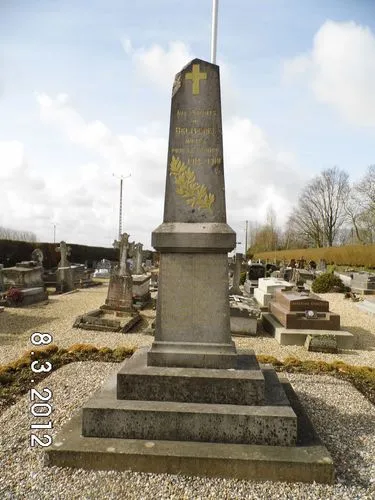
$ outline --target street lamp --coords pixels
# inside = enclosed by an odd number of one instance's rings
[[[119,214],[119,241],[121,240],[122,228],[122,209],[123,191],[123,180],[128,178],[131,177],[131,174],[125,177],[121,175],[122,176],[118,176],[113,173],[112,175],[117,178],[120,178],[120,195]]]

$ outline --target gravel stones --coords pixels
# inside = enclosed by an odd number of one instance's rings
[[[0,498],[9,499],[123,499],[293,499],[297,498],[320,499],[375,499],[375,407],[348,383],[326,375],[316,376],[297,374],[287,375],[320,436],[332,455],[336,469],[336,480],[334,485],[270,483],[261,483],[220,479],[187,477],[128,472],[89,471],[43,467],[43,449],[30,447],[30,423],[36,419],[31,417],[29,395],[23,396],[17,403],[0,414]],[[103,304],[108,290],[104,286],[96,289],[85,289],[73,294],[51,297],[50,304],[17,309],[7,309],[6,314],[0,315],[0,365],[19,358],[24,351],[31,349],[29,335],[37,330],[51,333],[57,346],[67,347],[75,343],[90,343],[98,346],[149,346],[154,338],[141,333],[127,334],[87,331],[72,328],[75,317]],[[358,310],[355,304],[344,300],[341,294],[323,294],[323,298],[329,300],[331,310],[341,315],[341,326],[357,336],[355,349],[334,354],[308,352],[301,346],[281,346],[272,338],[266,335],[235,339],[237,347],[254,349],[257,354],[267,354],[282,359],[292,355],[302,359],[333,361],[340,360],[353,365],[375,366],[375,316]],[[37,388],[49,387],[53,393],[53,412],[49,418],[55,424],[50,433],[54,437],[64,424],[120,365],[113,363],[79,362],[62,367],[40,383]],[[151,323],[154,317],[154,311],[145,311]]]
[[[372,499],[375,495],[375,408],[348,383],[328,376],[312,376],[297,374],[288,374],[291,382],[314,424],[316,430],[331,453],[335,462],[337,477],[334,485],[322,485],[318,484],[257,482],[125,472],[101,471],[97,472],[54,467],[48,468],[43,466],[43,450],[29,447],[30,424],[28,395],[23,396],[16,404],[4,411],[0,417],[1,436],[0,445],[0,465],[1,469],[0,498],[33,499],[137,499],[286,499],[302,498],[317,499]],[[50,435],[55,436],[67,420],[81,408],[82,404],[103,382],[109,375],[118,369],[118,365],[113,363],[79,362],[64,366],[42,382],[37,388],[49,387],[53,392],[53,413],[49,418],[55,423]]]

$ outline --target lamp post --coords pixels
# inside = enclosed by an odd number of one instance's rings
[[[119,213],[119,241],[121,240],[122,228],[122,210],[123,192],[123,180],[128,178],[131,177],[131,174],[127,175],[129,176],[117,176],[113,173],[112,175],[117,178],[120,178],[120,194]]]

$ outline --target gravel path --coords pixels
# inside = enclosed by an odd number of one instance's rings
[[[0,416],[0,427],[2,431],[0,441],[0,498],[37,500],[50,499],[68,500],[81,499],[242,499],[325,499],[375,499],[375,408],[348,383],[326,376],[312,376],[292,374],[289,378],[310,416],[317,431],[332,454],[336,467],[336,480],[334,485],[326,485],[295,483],[291,484],[266,482],[262,483],[241,481],[126,472],[94,472],[81,470],[43,467],[43,450],[29,447],[30,424],[34,421],[29,415],[29,395],[23,397]],[[63,366],[37,387],[41,390],[47,385],[52,391],[54,410],[50,418],[54,421],[54,428],[49,432],[53,437],[72,415],[119,365],[110,363],[81,362]]]
[[[48,305],[36,305],[25,308],[12,309],[8,308],[0,316],[0,365],[18,359],[23,352],[32,348],[29,339],[31,333],[39,330],[52,333],[55,343],[62,347],[67,347],[76,343],[90,343],[99,346],[115,347],[120,346],[133,346],[138,347],[150,345],[152,341],[152,336],[139,333],[127,334],[91,331],[71,328],[76,316],[97,308],[104,303],[107,295],[107,284],[99,287],[80,290],[76,293],[51,297]],[[302,346],[280,346],[275,339],[260,330],[260,335],[256,337],[235,337],[237,347],[254,349],[257,354],[265,354],[272,355],[281,360],[289,356],[295,356],[301,359],[322,360],[328,361],[341,360],[349,364],[375,367],[375,315],[359,310],[353,301],[343,299],[343,294],[321,294],[320,296],[330,302],[330,309],[334,312],[340,314],[342,328],[348,330],[356,336],[355,349],[342,351],[338,354],[328,354],[307,352]],[[155,311],[144,311],[150,322],[155,315]]]

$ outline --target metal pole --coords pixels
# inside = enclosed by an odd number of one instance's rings
[[[122,206],[123,188],[123,179],[121,176],[120,183],[120,196],[119,215],[119,241],[121,240],[122,228]]]
[[[56,235],[56,224],[54,224],[54,243],[55,245]]]
[[[248,220],[246,220],[245,238],[245,260],[247,257],[246,258],[247,253],[247,249],[248,233]]]
[[[121,240],[122,228],[122,214],[123,196],[123,180],[128,178],[131,177],[131,174],[127,175],[129,176],[118,176],[113,173],[112,172],[112,176],[115,177],[120,178],[120,197],[119,216],[119,241]]]
[[[217,41],[217,36],[218,14],[218,0],[213,0],[213,7],[212,26],[211,47],[211,62],[212,64],[216,64]]]

